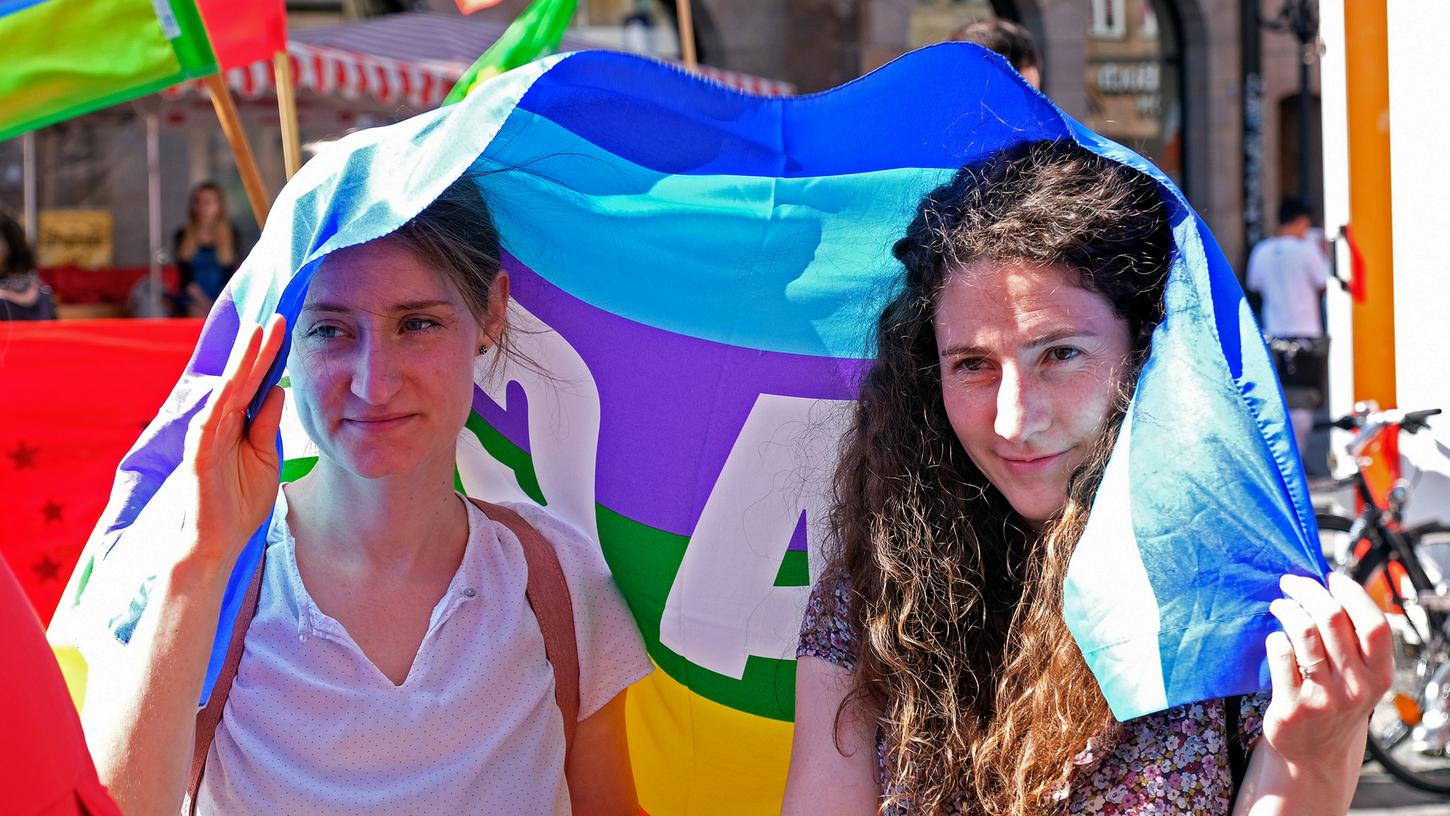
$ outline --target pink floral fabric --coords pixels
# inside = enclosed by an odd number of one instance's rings
[[[1102,816],[1147,816],[1228,814],[1234,786],[1229,766],[1230,739],[1238,742],[1246,758],[1262,733],[1263,717],[1270,695],[1258,694],[1242,698],[1237,729],[1229,734],[1223,700],[1213,700],[1181,706],[1119,724],[1112,733],[1093,739],[1074,760],[1075,770],[1066,787],[1057,793],[1057,813]],[[802,627],[797,656],[814,656],[853,671],[858,653],[855,637],[847,623],[848,589],[838,582],[828,587],[822,582],[812,591]],[[877,731],[878,781],[886,779],[886,744],[883,731]],[[887,812],[892,816],[904,816],[910,811],[899,809]]]

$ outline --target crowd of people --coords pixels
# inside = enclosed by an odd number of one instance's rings
[[[149,280],[142,279],[132,291],[127,301],[132,317],[205,317],[247,253],[239,230],[229,217],[225,193],[217,182],[204,181],[194,187],[189,198],[185,223],[173,234],[172,255],[177,271],[177,286],[154,299]],[[12,216],[0,210],[0,320],[48,320],[57,319],[57,294],[43,281],[37,268],[35,250],[22,225]]]

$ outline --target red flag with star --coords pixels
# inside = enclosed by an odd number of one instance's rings
[[[202,320],[107,320],[36,323],[0,323],[0,550],[44,623],[49,621],[84,544],[106,504],[118,464],[167,397],[195,347]]]

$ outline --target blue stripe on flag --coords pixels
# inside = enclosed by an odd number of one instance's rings
[[[951,43],[920,49],[875,71],[869,81],[858,80],[824,94],[786,99],[750,97],[691,76],[678,69],[633,56],[606,52],[582,52],[554,67],[520,103],[520,107],[550,119],[613,154],[663,173],[701,175],[718,174],[783,178],[806,178],[859,173],[894,167],[954,169],[1009,142],[1067,138],[1067,120],[1042,95],[1020,80],[1000,56],[984,50],[968,53]]]

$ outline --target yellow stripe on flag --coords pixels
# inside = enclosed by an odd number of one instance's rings
[[[642,808],[652,816],[683,816],[779,814],[781,805],[792,740],[792,724],[737,711],[696,694],[657,667],[652,674],[630,687],[626,707],[631,760]]]

